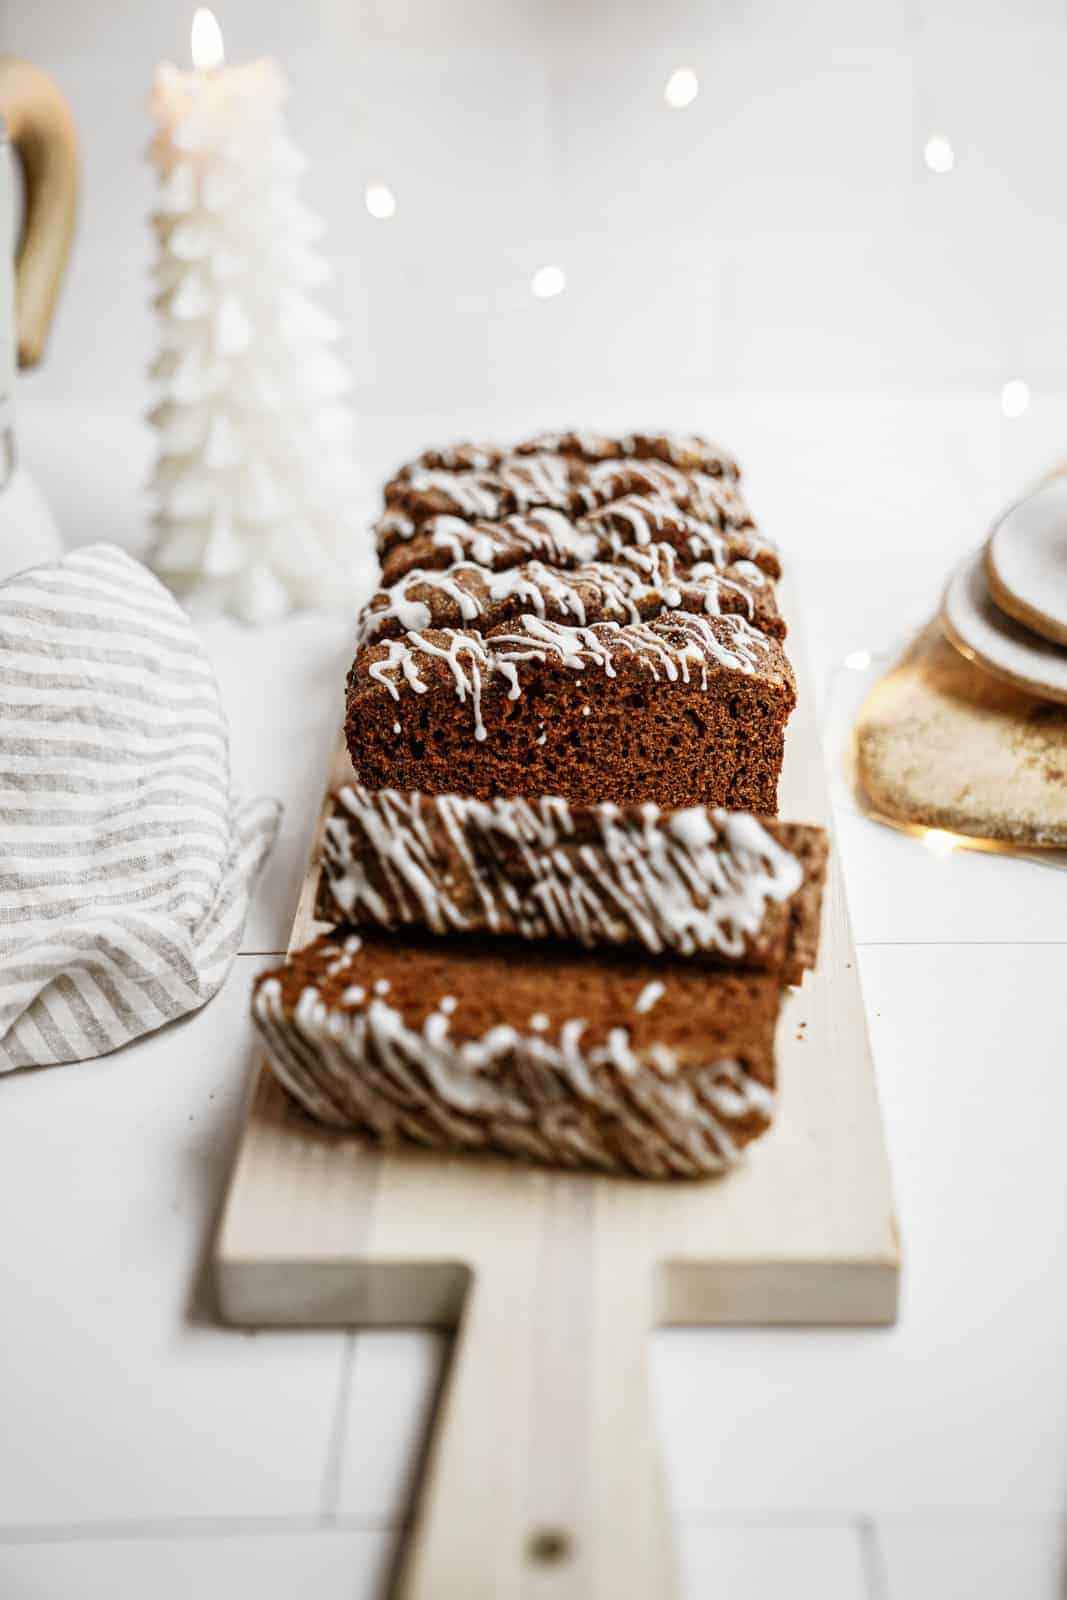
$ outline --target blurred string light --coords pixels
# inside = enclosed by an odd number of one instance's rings
[[[699,93],[699,81],[694,71],[687,67],[681,67],[672,72],[664,88],[664,100],[671,109],[681,109],[690,105]]]
[[[387,220],[395,214],[397,207],[396,197],[388,186],[380,182],[374,182],[366,186],[364,197],[366,208],[372,217],[381,220]]]
[[[548,299],[560,295],[566,288],[566,277],[564,272],[558,265],[546,265],[537,270],[532,277],[530,287],[534,296],[540,299]]]
[[[1002,413],[1007,418],[1014,419],[1020,417],[1029,408],[1031,395],[1028,384],[1020,379],[1013,379],[1005,383],[1001,391],[1000,402]]]
[[[927,829],[922,836],[922,842],[931,853],[940,857],[948,856],[958,848],[960,842],[958,836],[946,831],[937,829]]]
[[[951,142],[942,134],[934,133],[927,140],[923,153],[925,164],[930,171],[936,174],[946,174],[952,170],[955,164],[955,153]]]
[[[867,669],[871,664],[872,658],[870,652],[863,650],[856,650],[845,656],[843,664],[848,670],[862,671]]]

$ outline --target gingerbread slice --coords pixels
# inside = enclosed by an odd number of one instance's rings
[[[636,494],[623,497],[577,520],[549,508],[492,520],[442,513],[417,525],[406,514],[388,511],[374,528],[385,583],[390,586],[412,570],[440,570],[461,561],[471,561],[499,572],[531,558],[569,568],[596,560],[617,560],[623,552],[661,543],[671,544],[681,566],[702,565],[719,571],[739,561],[749,561],[773,579],[782,575],[778,550],[751,523],[729,524],[716,512],[717,520],[709,521],[686,512],[662,496]]]
[[[711,1176],[736,1165],[743,1147],[769,1127],[775,1104],[774,1036],[781,988],[775,975],[710,971],[696,964],[514,941],[387,934],[350,935],[341,931],[326,936],[257,981],[251,1010],[276,1077],[311,1116],[338,1129],[353,1130],[383,1144],[408,1142],[446,1152],[491,1152],[546,1164],[663,1179]]]
[[[476,800],[466,796],[370,791],[358,785],[344,788],[334,797],[326,827],[317,915],[324,922],[426,927],[437,934],[483,932],[533,939],[564,938],[588,947],[639,945],[654,954],[702,955],[714,962],[776,971],[793,984],[816,959],[828,843],[822,829],[700,808],[664,813],[654,806],[573,808],[558,798]]]
[[[594,562],[568,569],[533,560],[496,573],[473,561],[460,561],[440,570],[412,569],[395,583],[374,593],[361,611],[358,636],[360,645],[429,628],[468,627],[482,634],[528,613],[551,621],[584,625],[597,621],[642,622],[674,608],[717,615],[739,613],[772,638],[784,638],[785,628],[770,580],[751,563],[733,563],[720,573],[705,563],[687,570],[669,544],[657,543],[644,548],[622,549],[612,562]]]
[[[784,728],[796,700],[794,676],[779,644],[736,615],[710,616],[677,611],[643,624],[569,627],[528,616],[484,636],[472,630],[425,630],[358,650],[349,678],[345,735],[356,773],[368,787],[467,793],[477,796],[557,794],[578,804],[651,802],[671,807],[705,804],[772,814],[777,811],[777,786],[784,749]]]

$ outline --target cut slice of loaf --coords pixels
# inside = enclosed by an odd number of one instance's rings
[[[782,575],[779,553],[751,522],[734,523],[693,515],[658,495],[631,495],[576,520],[559,511],[543,508],[493,519],[463,517],[454,513],[439,513],[417,524],[403,512],[387,511],[374,528],[385,583],[392,584],[414,569],[437,570],[461,561],[471,561],[497,572],[534,558],[552,565],[571,568],[593,561],[609,561],[657,543],[670,544],[682,569],[699,563],[719,571],[738,561],[752,562],[772,579]]]
[[[735,1164],[743,1146],[768,1128],[774,1108],[774,1036],[780,993],[777,978],[766,974],[711,972],[698,965],[508,941],[376,934],[364,936],[327,935],[257,982],[251,1008],[275,1075],[310,1115],[336,1128],[356,1130],[386,1144],[405,1140],[448,1152],[487,1151],[543,1163],[660,1178],[714,1175]]]
[[[497,573],[474,561],[462,560],[440,570],[412,570],[390,587],[377,590],[361,610],[357,643],[364,644],[430,628],[469,628],[484,634],[527,613],[550,621],[583,625],[599,621],[632,623],[650,619],[669,609],[743,616],[763,632],[780,639],[786,633],[771,580],[750,562],[733,563],[720,572],[708,566],[687,567],[668,543],[654,543],[641,548],[623,549],[614,561],[598,561],[568,569],[533,559]]]
[[[708,616],[678,611],[642,624],[568,627],[524,615],[517,624],[482,635],[469,630],[428,630],[359,649],[349,676],[345,737],[357,776],[368,787],[493,796],[555,794],[577,804],[653,802],[663,806],[711,805],[775,814],[785,725],[795,703],[795,679],[780,646],[738,616]]]
[[[508,456],[556,454],[578,458],[590,463],[623,457],[658,460],[685,469],[736,480],[740,475],[738,464],[722,447],[695,433],[648,431],[613,437],[590,430],[567,429],[540,433],[524,440],[512,448],[481,442],[462,442],[448,446],[428,449],[396,474],[398,478],[409,476],[420,468],[454,471],[479,471],[493,468]]]
[[[827,852],[826,834],[819,828],[706,809],[660,812],[655,806],[572,808],[559,799],[481,801],[458,795],[433,796],[352,786],[337,793],[325,828],[318,920],[385,927],[422,926],[438,934],[486,932],[532,939],[558,938],[589,946],[639,945],[655,954],[702,955],[714,963],[773,970],[794,984],[816,959]]]

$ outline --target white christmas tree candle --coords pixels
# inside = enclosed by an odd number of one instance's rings
[[[160,243],[156,271],[161,348],[151,371],[161,397],[151,416],[160,438],[153,484],[156,534],[151,561],[182,595],[223,607],[251,624],[271,621],[295,608],[334,605],[347,599],[356,546],[352,413],[345,402],[350,377],[333,349],[340,329],[310,298],[330,274],[315,246],[323,226],[297,197],[304,162],[285,131],[282,107],[288,91],[282,72],[270,59],[224,67],[221,35],[212,13],[201,9],[193,19],[191,72],[165,63],[157,73],[151,103],[158,128],[149,151],[160,178],[159,207],[152,220]]]

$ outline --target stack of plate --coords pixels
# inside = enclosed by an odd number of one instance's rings
[[[941,620],[946,635],[961,653],[992,674],[1037,697],[1067,704],[1067,476],[1057,476],[1007,511],[994,528],[985,547],[956,570],[944,595]]]

